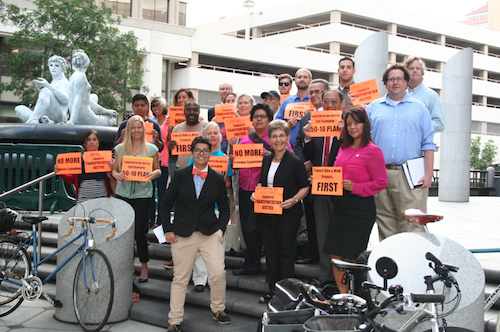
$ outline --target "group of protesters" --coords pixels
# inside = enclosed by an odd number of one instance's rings
[[[419,57],[409,56],[404,62],[391,65],[381,77],[388,93],[377,99],[361,98],[354,80],[355,62],[347,56],[339,61],[339,85],[335,87],[322,78],[314,79],[309,69],[299,68],[293,77],[287,73],[278,76],[278,89],[261,93],[262,103],[256,103],[253,96],[243,92],[235,93],[231,84],[225,82],[218,85],[221,103],[209,109],[206,121],[200,115],[200,106],[190,88],[181,88],[176,92],[170,105],[161,97],[148,98],[141,94],[134,96],[132,106],[135,115],[121,123],[116,136],[111,176],[84,173],[70,180],[78,187],[78,197],[92,198],[89,188],[99,183],[98,198],[110,194],[109,180],[116,179],[116,197],[128,202],[135,210],[135,237],[141,268],[139,282],[148,282],[148,252],[146,235],[150,226],[162,226],[166,242],[171,245],[172,260],[164,264],[164,268],[173,268],[168,331],[181,331],[187,286],[192,276],[195,291],[201,292],[209,285],[213,319],[224,325],[231,322],[225,311],[226,274],[224,261],[227,224],[237,224],[240,247],[234,249],[246,257],[241,268],[231,271],[236,276],[253,275],[260,273],[263,248],[270,291],[258,299],[264,304],[272,298],[276,281],[294,276],[294,264],[319,264],[318,286],[334,282],[341,293],[349,291],[341,272],[330,264],[331,257],[352,262],[367,248],[373,225],[377,223],[380,240],[401,232],[421,230],[405,221],[403,213],[408,207],[426,211],[426,201],[432,176],[435,145],[433,141],[434,133],[444,130],[444,118],[438,94],[422,84],[426,64]],[[152,157],[152,170],[143,181],[130,181],[120,167],[124,156]],[[411,189],[403,170],[403,163],[420,158],[424,176]],[[309,254],[296,260],[297,234],[302,227],[307,229]],[[94,130],[84,136],[85,150],[97,149],[99,136]],[[239,158],[246,145],[258,159],[250,162]],[[182,109],[184,117],[180,123],[172,121],[173,114],[168,113],[176,107]],[[334,131],[318,129],[315,122],[320,114]],[[243,133],[236,134],[231,121],[246,124]],[[294,82],[298,93],[289,95]]]

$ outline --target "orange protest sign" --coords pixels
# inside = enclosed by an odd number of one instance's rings
[[[283,188],[275,187],[255,187],[255,193],[256,201],[254,204],[254,213],[275,214],[282,214],[283,210],[280,204],[283,200]]]
[[[263,159],[263,144],[259,143],[260,144],[239,144],[233,145],[233,153],[234,157],[233,164],[233,168],[242,168],[261,167]]]
[[[367,104],[381,97],[380,96],[376,79],[372,79],[358,83],[352,84],[350,87],[350,94],[354,95],[355,98],[353,102],[353,105]]]
[[[248,133],[248,128],[252,126],[253,124],[248,115],[243,117],[231,118],[224,120],[226,132],[226,136],[228,140],[235,136],[238,138],[244,138]]]
[[[176,141],[177,145],[171,152],[172,155],[184,155],[191,154],[190,145],[191,147],[192,142],[195,137],[200,136],[200,132],[181,132],[177,133],[172,133],[171,138],[172,141]]]
[[[281,95],[280,96],[280,104],[284,102],[283,101],[287,98],[291,96],[288,94],[283,94]]]
[[[141,157],[127,156],[123,156],[122,163],[122,173],[128,177],[128,181],[141,181],[145,182],[150,179],[145,177],[152,173],[152,168],[153,158]]]
[[[284,113],[284,119],[290,119],[294,117],[298,120],[302,119],[310,110],[310,106],[309,102],[300,102],[296,103],[291,103],[286,106]]]
[[[215,106],[215,113],[216,119],[213,121],[220,123],[224,122],[225,119],[236,118],[237,116],[235,110],[235,105],[233,104],[218,104],[216,105]]]
[[[145,131],[146,138],[146,142],[150,143],[153,142],[153,134],[152,132],[154,128],[154,124],[151,122],[145,122],[145,127],[146,133]]]
[[[223,174],[225,179],[228,167],[228,158],[225,156],[218,156],[220,157],[215,156],[211,156],[208,162],[209,166],[214,170]]]
[[[171,126],[175,126],[185,121],[184,108],[185,107],[179,106],[172,106],[168,108],[169,121],[169,125]]]
[[[316,111],[311,113],[311,129],[310,136],[313,137],[340,136],[340,131],[338,127],[339,121],[342,117],[342,111],[338,111]]]
[[[111,171],[111,167],[109,166],[109,162],[112,162],[112,151],[85,151],[84,154],[84,165],[86,173],[107,172]]]
[[[311,194],[316,195],[326,195],[343,196],[343,191],[342,180],[343,180],[341,167],[314,167],[312,172],[313,178],[311,190]]]
[[[82,163],[81,165],[82,160],[80,152],[74,152],[68,153],[58,154],[56,158],[56,164],[59,170],[56,174],[60,175],[63,174],[82,174]]]

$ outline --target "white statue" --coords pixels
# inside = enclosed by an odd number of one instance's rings
[[[112,126],[116,126],[118,112],[106,109],[95,102],[91,100],[91,85],[89,84],[85,73],[90,63],[88,56],[83,52],[78,52],[73,55],[72,62],[75,71],[70,78],[68,94],[70,116],[66,124]]]
[[[48,61],[49,70],[52,76],[52,82],[49,84],[43,77],[33,81],[40,90],[34,110],[22,105],[15,106],[15,111],[18,117],[24,122],[32,124],[36,123],[40,123],[42,117],[46,116],[56,123],[67,121],[68,101],[68,95],[69,83],[64,74],[66,67],[66,60],[60,56],[54,55]]]

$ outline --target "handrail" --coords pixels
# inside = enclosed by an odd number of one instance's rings
[[[26,183],[10,190],[2,194],[0,194],[0,199],[1,199],[24,189],[33,185],[37,184],[37,183],[48,179],[56,175],[55,172],[51,172],[33,180]],[[39,191],[43,193],[41,190]]]
[[[39,200],[38,209],[39,217],[43,216],[42,215],[43,209],[43,191],[42,189],[43,185],[43,181],[44,181],[56,175],[54,171],[53,172],[46,174],[17,187],[10,190],[0,195],[0,199],[16,193],[26,188],[39,183]],[[40,222],[38,225],[38,237],[37,242],[39,245],[37,249],[37,253],[38,257],[42,257],[41,255],[42,241],[42,225]]]

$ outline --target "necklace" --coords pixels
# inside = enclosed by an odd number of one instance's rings
[[[281,161],[283,159],[283,155],[281,158],[277,158],[274,156],[273,155],[273,160],[277,161]]]

